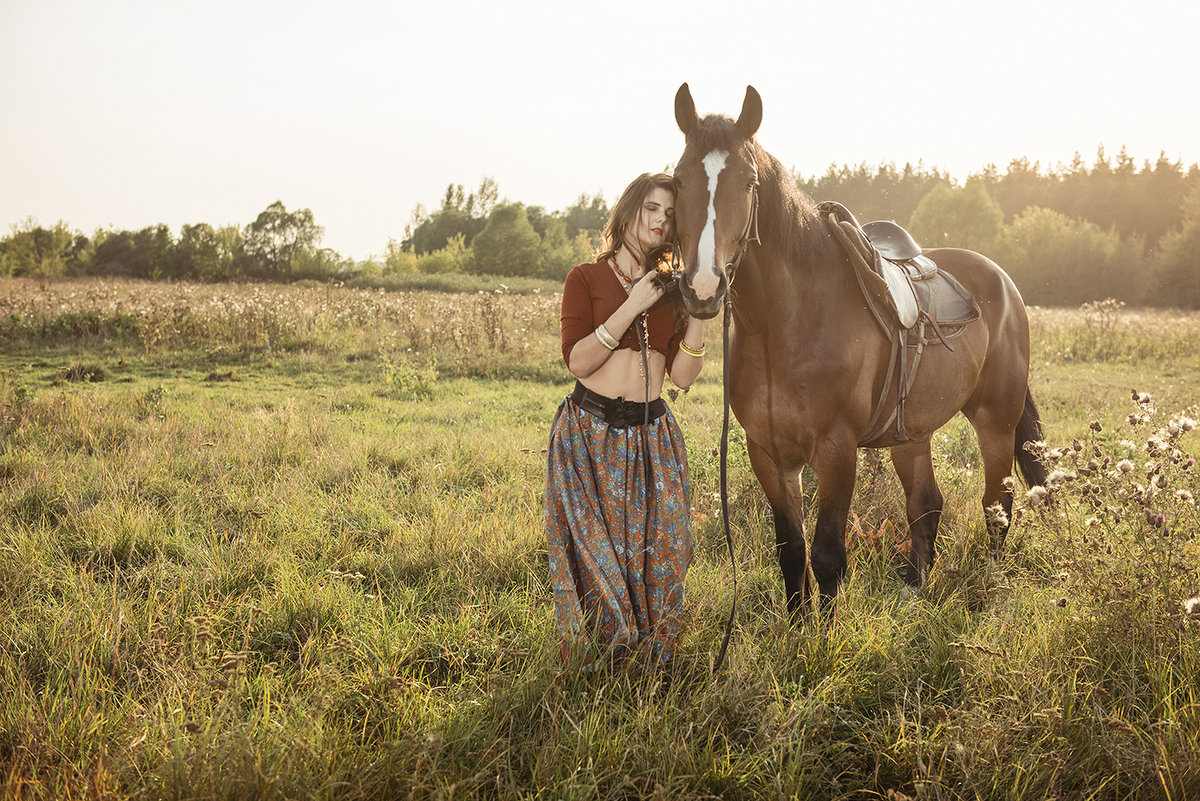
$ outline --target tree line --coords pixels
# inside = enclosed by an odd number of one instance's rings
[[[1122,149],[1114,161],[1100,148],[1090,165],[1077,154],[1069,165],[1046,169],[1025,159],[1013,160],[1003,173],[992,164],[959,184],[946,173],[922,165],[832,165],[822,176],[794,176],[798,186],[817,200],[839,200],[861,220],[891,219],[904,223],[924,247],[952,245],[986,253],[1009,271],[1029,304],[1074,305],[1110,297],[1137,305],[1200,308],[1200,167],[1160,157],[1139,165]],[[374,280],[403,273],[461,273],[561,280],[572,266],[593,257],[610,207],[600,194],[584,194],[560,212],[500,199],[497,184],[487,177],[470,193],[460,184],[449,184],[437,210],[416,207],[401,239],[391,239],[383,256],[356,262],[320,245],[322,233],[310,210],[289,211],[277,200],[246,226],[183,225],[177,235],[161,223],[137,231],[101,230],[89,237],[60,223],[47,228],[26,220],[0,241],[0,275],[115,275],[168,280]]]

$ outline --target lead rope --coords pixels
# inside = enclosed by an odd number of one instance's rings
[[[722,520],[731,566],[733,589],[733,597],[723,639],[713,671],[714,674],[719,671],[723,663],[731,637],[736,608],[737,594],[737,571],[729,520],[727,481],[728,436],[730,417],[730,339],[729,335],[732,312],[732,293],[728,290],[725,296],[723,324],[723,421],[720,448],[720,485]]]
[[[635,317],[634,325],[639,343],[643,365],[644,385],[643,408],[643,425],[641,429],[641,443],[642,447],[645,479],[645,491],[644,542],[650,542],[650,523],[652,503],[652,496],[651,489],[653,478],[653,473],[651,463],[651,450],[649,438],[649,389],[650,383],[647,351],[648,347],[648,340],[644,326],[639,326],[639,319]]]

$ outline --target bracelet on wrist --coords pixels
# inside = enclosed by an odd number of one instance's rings
[[[610,350],[614,350],[619,346],[619,341],[610,334],[604,324],[600,324],[595,330],[595,335],[606,349]]]
[[[701,344],[700,349],[692,349],[682,339],[680,342],[680,349],[685,353],[696,358],[701,358],[705,354],[706,348],[705,344]]]

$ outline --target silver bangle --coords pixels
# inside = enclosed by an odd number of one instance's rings
[[[596,336],[606,349],[610,350],[614,350],[619,346],[619,341],[610,334],[603,323],[596,328],[594,332]]]

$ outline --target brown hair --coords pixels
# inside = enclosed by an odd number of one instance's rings
[[[625,231],[636,219],[647,196],[654,190],[660,188],[667,190],[674,196],[676,192],[674,178],[666,173],[642,173],[627,186],[614,206],[602,233],[602,250],[596,257],[596,261],[603,261],[614,255],[624,242]]]

